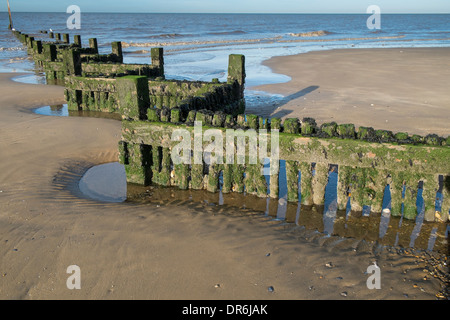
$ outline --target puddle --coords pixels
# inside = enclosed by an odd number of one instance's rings
[[[336,236],[358,240],[375,241],[382,245],[414,248],[448,254],[448,226],[443,223],[428,222],[424,220],[424,211],[421,209],[415,221],[391,216],[389,210],[385,210],[381,213],[351,212],[347,210],[337,210],[337,172],[330,168],[329,181],[326,187],[324,206],[302,206],[298,203],[288,202],[286,196],[287,192],[286,181],[282,172],[284,167],[281,161],[280,166],[281,173],[279,181],[280,199],[262,198],[256,196],[236,193],[212,193],[202,190],[181,190],[175,187],[143,186],[126,183],[126,176],[124,166],[118,163],[103,164],[92,168],[86,172],[79,184],[81,192],[89,198],[100,201],[115,202],[145,203],[159,205],[172,205],[220,208],[222,212],[259,212],[263,215],[270,216],[275,220],[302,226],[309,230],[315,230],[326,236]],[[386,188],[385,197],[383,201],[383,209],[388,209],[390,204],[389,188]],[[421,190],[419,189],[418,203],[420,203]]]
[[[96,111],[75,110],[68,110],[68,104],[61,105],[44,106],[33,110],[33,112],[37,114],[49,116],[72,117],[84,117],[112,119],[117,120],[121,120],[121,116],[119,114]]]
[[[39,74],[28,74],[19,76],[12,78],[13,81],[28,84],[47,84],[47,82],[44,74],[43,73],[41,74],[37,73]]]
[[[127,198],[127,190],[126,175],[124,166],[118,163],[108,163],[100,165],[91,168],[84,174],[79,183],[79,189],[84,195],[94,200],[105,202],[124,202]]]
[[[64,80],[59,79],[51,80],[47,80],[44,73],[36,71],[36,73],[30,74],[19,75],[15,77],[12,78],[13,81],[26,84],[37,84],[52,85],[65,86],[65,84]]]
[[[49,116],[57,116],[68,117],[69,113],[67,105],[56,105],[52,106],[46,106],[35,109],[34,112],[37,114]]]

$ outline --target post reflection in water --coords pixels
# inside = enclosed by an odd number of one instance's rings
[[[286,165],[286,161],[284,160],[280,160],[279,185],[279,194],[277,210],[276,219],[281,220],[285,220],[286,218],[287,208],[288,204],[287,191],[287,182]]]
[[[117,120],[121,121],[121,115],[114,113],[109,113],[97,111],[79,110],[69,110],[67,104],[63,104],[61,105],[57,105],[45,106],[34,109],[34,113],[41,115],[49,116],[72,117],[89,117],[110,119]]]
[[[337,167],[333,166],[330,171],[328,177],[328,181],[327,185],[325,189],[325,201],[323,217],[324,231],[328,236],[333,234],[334,225],[337,213],[337,188],[338,178]]]
[[[420,233],[424,220],[425,208],[422,196],[423,192],[423,183],[420,183],[419,186],[416,203],[417,207],[417,211],[416,222],[410,238],[410,247],[414,247],[414,244]]]
[[[385,188],[384,193],[382,208],[380,224],[379,233],[379,238],[382,239],[386,234],[389,224],[390,221],[391,203],[390,187],[388,184]]]
[[[337,210],[337,188],[338,170],[337,166],[331,166],[325,193],[325,201],[323,206],[315,206],[301,205],[301,194],[298,202],[287,202],[286,166],[284,162],[280,160],[279,199],[269,198],[262,198],[247,194],[231,193],[212,193],[200,190],[180,190],[176,188],[158,187],[159,186],[145,187],[128,185],[128,201],[133,202],[137,201],[164,204],[193,202],[220,206],[227,212],[260,212],[274,219],[323,233],[323,237],[334,236],[370,241],[376,241],[381,245],[392,246],[411,247],[443,253],[447,253],[448,230],[446,224],[435,222],[425,222],[424,217],[424,208],[421,185],[417,193],[418,214],[415,220],[404,219],[403,215],[399,216],[391,216],[390,186],[386,185],[383,199],[382,212],[378,213],[368,210],[369,214],[350,210],[350,196],[345,210]],[[270,177],[266,175],[266,180],[270,185]]]

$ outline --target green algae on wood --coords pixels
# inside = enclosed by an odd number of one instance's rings
[[[315,163],[314,168],[314,173],[312,179],[313,203],[316,205],[323,205],[325,200],[325,189],[328,182],[329,172],[329,165],[322,163]]]
[[[296,118],[288,118],[283,122],[284,132],[294,134],[298,134],[300,131],[300,123],[298,119]]]
[[[286,167],[287,189],[287,200],[291,202],[298,202],[299,188],[299,169],[297,161],[289,160],[290,161],[286,161]]]
[[[137,120],[141,120],[145,118],[149,102],[148,78],[144,76],[124,76],[117,79],[116,85],[120,109],[121,114],[126,118]]]
[[[352,167],[344,166],[339,165],[338,170],[338,178],[337,193],[337,197],[338,209],[341,210],[345,210],[347,206],[351,190]]]

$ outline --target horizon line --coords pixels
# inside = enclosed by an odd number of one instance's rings
[[[113,12],[97,11],[81,11],[84,13],[94,13],[117,14],[268,14],[266,15],[275,14],[291,15],[304,14],[325,14],[330,15],[335,14],[337,15],[342,14],[351,15],[349,14],[362,15],[370,15],[371,13],[340,12],[294,12],[296,13],[288,12],[276,12],[272,13],[266,12],[121,12],[117,11]],[[385,12],[381,14],[409,14],[413,15],[422,14],[450,14],[450,12]],[[56,11],[12,11],[12,15],[14,13],[58,13],[67,14],[66,12]],[[8,13],[8,11],[0,11],[0,13]]]

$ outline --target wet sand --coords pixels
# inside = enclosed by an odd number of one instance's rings
[[[357,127],[363,126],[422,135],[433,133],[446,137],[450,134],[448,123],[450,118],[450,92],[447,87],[450,82],[450,48],[392,48],[387,49],[351,49],[322,51],[290,56],[271,58],[264,63],[276,73],[288,75],[292,80],[287,83],[259,86],[252,89],[285,95],[285,99],[279,104],[246,111],[266,116],[284,118],[293,117],[314,117],[319,124],[332,121],[339,123],[354,123]]]
[[[0,74],[0,299],[258,299],[434,299],[444,283],[430,274],[438,260],[426,253],[385,248],[381,252],[376,244],[352,239],[344,241],[294,227],[252,211],[227,210],[200,203],[163,204],[141,203],[100,203],[78,196],[77,183],[84,173],[94,165],[117,161],[117,143],[120,138],[120,121],[99,118],[53,117],[34,114],[32,108],[64,103],[63,87],[16,83],[10,80],[13,74]],[[369,290],[366,285],[369,275],[364,272],[376,261],[381,270],[381,290]],[[81,270],[81,290],[70,290],[66,287],[67,267],[77,264]]]

